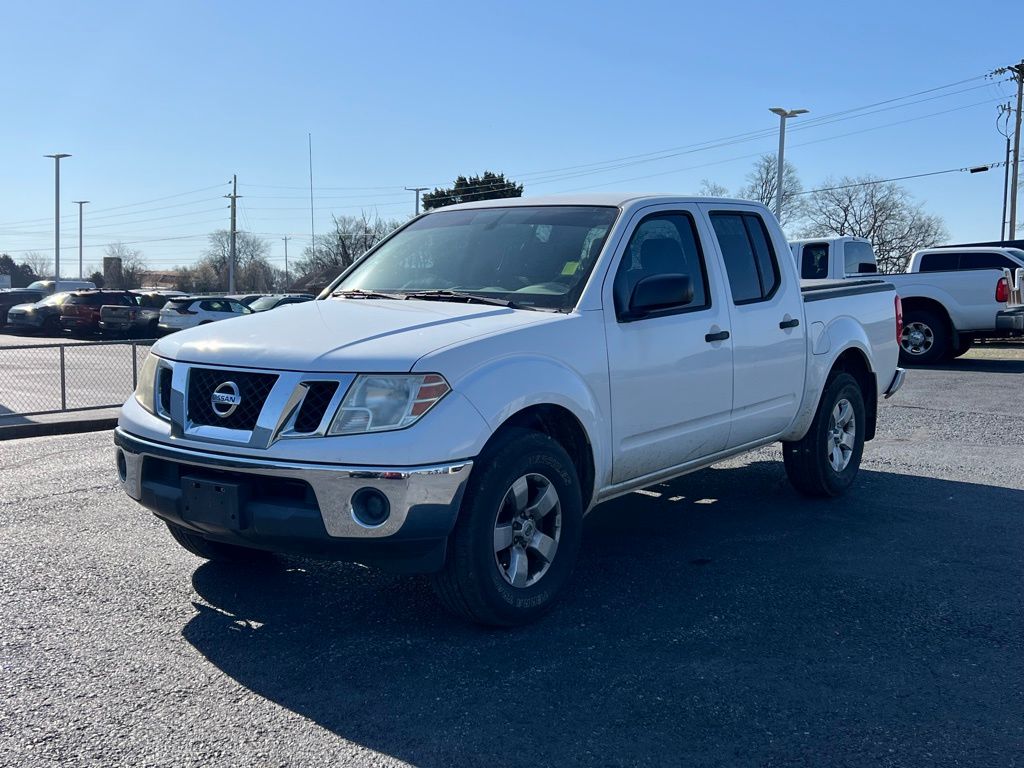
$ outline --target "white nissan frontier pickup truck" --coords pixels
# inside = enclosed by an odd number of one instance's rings
[[[892,286],[874,279],[822,282],[803,288],[783,232],[765,206],[747,201],[669,196],[588,195],[537,199],[503,199],[452,206],[420,215],[389,236],[342,274],[316,300],[177,333],[157,341],[141,369],[137,390],[124,405],[115,435],[117,470],[126,493],[164,520],[177,543],[200,557],[245,564],[272,551],[335,558],[401,571],[429,573],[443,605],[472,622],[511,626],[532,620],[549,608],[566,586],[580,547],[583,517],[599,503],[780,440],[788,476],[798,491],[815,496],[841,495],[855,481],[865,441],[874,437],[879,399],[896,393],[905,375],[897,365],[901,309]]]

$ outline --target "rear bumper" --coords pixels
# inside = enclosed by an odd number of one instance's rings
[[[997,313],[996,320],[996,330],[1001,333],[1016,334],[1024,333],[1024,306],[1012,309],[1004,310]]]
[[[468,461],[423,467],[366,467],[272,461],[188,450],[145,440],[118,428],[115,432],[116,457],[122,485],[127,494],[166,521],[194,531],[212,540],[280,552],[361,562],[402,572],[431,572],[443,566],[448,535],[453,528],[472,463]],[[218,518],[184,504],[183,478],[197,478],[239,487],[237,515],[228,520]],[[361,522],[352,509],[355,492],[369,488],[384,494],[391,509],[388,518],[374,527]]]
[[[124,331],[131,330],[139,324],[135,321],[127,320],[99,320],[99,329],[106,331]]]
[[[897,393],[903,385],[906,377],[906,370],[902,368],[897,367],[892,380],[883,394],[885,399],[888,399]]]

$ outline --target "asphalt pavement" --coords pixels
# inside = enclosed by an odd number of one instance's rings
[[[778,448],[769,448],[601,506],[587,520],[583,552],[569,593],[554,613],[536,625],[511,631],[486,630],[458,623],[440,609],[423,579],[391,576],[357,566],[288,558],[267,569],[241,571],[202,562],[176,547],[161,524],[123,495],[115,481],[110,432],[0,442],[0,759],[3,765],[182,765],[779,766],[1014,766],[1024,760],[1024,362],[994,356],[911,372],[905,389],[881,408],[878,439],[866,447],[863,471],[849,496],[831,501],[805,501],[787,485]]]

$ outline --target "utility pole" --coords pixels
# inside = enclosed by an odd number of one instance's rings
[[[1010,171],[1011,143],[1009,131],[1009,118],[1013,111],[1009,101],[1005,104],[998,105],[997,129],[1005,138],[1004,185],[1003,189],[1000,240],[1006,240],[1007,213]],[[1003,127],[999,127],[999,122],[1003,120]]]
[[[236,226],[237,200],[240,196],[237,193],[237,175],[233,175],[233,190],[232,194],[223,196],[230,199],[230,242],[228,266],[228,293],[235,293],[236,243],[237,230]]]
[[[1017,93],[1015,119],[1015,127],[1013,137],[1013,161],[1009,191],[1009,240],[1016,240],[1016,227],[1020,155],[1020,139],[1022,119],[1022,108],[1024,108],[1024,58],[1017,64],[999,68],[994,71],[992,75],[1009,74],[1016,83],[1017,87]]]
[[[288,262],[288,244],[289,236],[283,236],[284,245],[285,273],[285,286],[286,292],[290,285]]]
[[[312,150],[311,139],[311,133],[307,133],[308,141],[309,174],[310,194],[310,207],[311,229],[311,242],[310,251],[311,255],[315,260],[315,229],[314,206]]]
[[[781,222],[783,190],[784,174],[784,153],[786,120],[808,112],[806,109],[788,110],[778,107],[774,107],[769,110],[780,117],[779,147],[777,158],[777,175],[775,199],[775,216]]]
[[[428,187],[415,187],[413,188],[405,187],[405,191],[413,191],[415,194],[415,202],[414,215],[418,215],[420,211],[420,193],[430,188]]]
[[[59,291],[60,269],[60,160],[72,155],[65,153],[56,153],[44,156],[55,160],[55,222],[54,226],[55,232],[55,264],[54,287],[55,292]]]
[[[71,201],[79,206],[79,244],[79,280],[83,279],[83,206],[91,201],[86,200],[82,200],[78,201]]]

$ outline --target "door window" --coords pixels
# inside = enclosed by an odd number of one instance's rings
[[[959,270],[959,261],[960,255],[955,252],[936,252],[922,255],[919,262],[919,272],[954,271]]]
[[[805,244],[802,249],[801,272],[802,279],[823,279],[828,277],[829,261],[829,244],[825,242]]]
[[[652,314],[652,316],[704,309],[710,306],[710,298],[703,255],[692,216],[685,213],[658,213],[645,218],[636,228],[622,257],[614,282],[615,308],[620,315],[626,311],[634,288],[641,279],[660,274],[681,274],[689,277],[693,291],[693,300],[687,305]]]
[[[872,274],[877,273],[877,266],[872,246],[868,242],[847,241],[845,245],[845,273],[849,275]]]
[[[780,283],[780,275],[776,257],[763,221],[759,215],[750,213],[711,213],[710,218],[721,248],[727,271],[734,303],[738,305],[766,300],[774,295]]]

